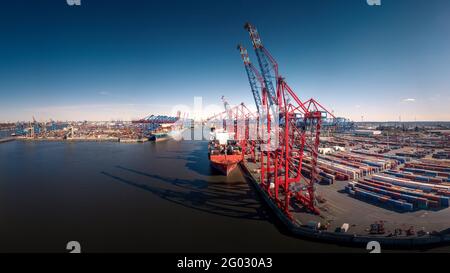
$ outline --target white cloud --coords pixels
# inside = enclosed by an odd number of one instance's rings
[[[414,102],[417,100],[414,98],[407,98],[402,100],[404,101],[402,102]]]
[[[110,93],[106,91],[102,91],[97,94],[99,94],[104,96],[109,95],[110,95]]]

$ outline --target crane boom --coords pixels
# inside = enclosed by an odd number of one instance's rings
[[[258,32],[256,28],[250,23],[246,23],[244,27],[249,33],[258,61],[263,79],[269,95],[268,97],[270,105],[278,105],[277,93],[275,88],[278,77],[278,65],[274,58],[270,54],[264,47],[261,40]]]
[[[232,119],[233,117],[233,113],[229,103],[228,102],[225,98],[225,96],[222,96],[221,98],[223,102],[225,110],[229,119]]]
[[[261,110],[261,105],[262,103],[260,93],[257,82],[259,81],[261,86],[261,91],[263,90],[264,86],[264,81],[262,77],[259,73],[258,71],[253,65],[250,60],[247,49],[241,45],[238,45],[237,48],[239,51],[244,64],[245,69],[248,77],[249,82],[253,96],[257,110],[259,114]]]
[[[260,73],[264,83],[262,92],[263,104],[262,128],[263,142],[260,143],[260,179],[263,186],[266,190],[272,196],[287,215],[291,215],[291,199],[295,198],[306,208],[315,213],[320,213],[315,206],[316,199],[315,186],[319,174],[317,170],[318,152],[320,141],[321,123],[324,116],[334,116],[316,101],[312,99],[304,103],[279,74],[277,62],[265,47],[256,28],[248,22],[244,27],[249,33],[258,60]],[[303,159],[305,155],[310,158],[309,179],[304,179]],[[248,56],[243,55],[244,63],[249,62]]]

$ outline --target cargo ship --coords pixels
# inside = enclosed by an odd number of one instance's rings
[[[170,138],[169,134],[164,132],[161,132],[157,133],[152,133],[149,137],[149,141],[153,141],[158,142],[169,140]]]
[[[210,161],[211,166],[218,171],[223,174],[227,176],[232,172],[243,159],[242,152],[242,148],[238,144],[232,137],[235,134],[226,132],[212,132],[211,138],[208,147],[208,157]]]

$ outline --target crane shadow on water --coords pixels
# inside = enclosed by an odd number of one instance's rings
[[[118,182],[147,191],[167,201],[186,207],[204,212],[227,217],[255,220],[271,221],[255,194],[249,187],[247,183],[239,181],[231,182],[227,181],[215,182],[210,182],[199,179],[185,179],[165,177],[159,175],[151,174],[121,166],[115,166],[120,170],[147,177],[149,179],[148,183],[138,183],[117,175],[102,171],[101,174],[111,178]]]

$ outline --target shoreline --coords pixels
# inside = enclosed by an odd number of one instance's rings
[[[15,138],[10,137],[8,138],[0,138],[0,143],[4,143],[14,141],[17,139]]]
[[[96,142],[111,142],[124,143],[128,144],[131,143],[160,142],[160,141],[151,141],[147,139],[132,139],[110,138],[70,138],[66,139],[56,138],[37,138],[15,137],[9,137],[7,138],[0,138],[0,143],[8,142],[18,140],[16,141],[34,142],[32,141],[41,142]],[[167,141],[171,139],[169,138],[165,139],[161,141]]]

